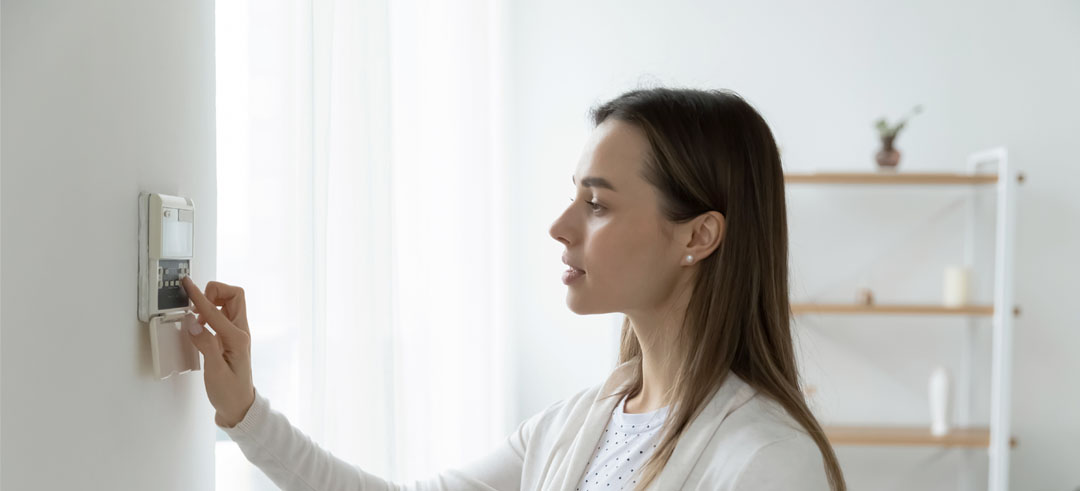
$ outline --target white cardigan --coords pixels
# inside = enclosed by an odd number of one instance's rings
[[[394,484],[352,465],[325,451],[292,425],[259,392],[244,419],[234,427],[221,429],[237,442],[244,455],[284,491],[511,491],[574,491],[618,400],[614,397],[600,400],[602,394],[610,394],[629,381],[635,360],[617,366],[604,383],[584,389],[528,418],[488,455],[460,467],[445,470],[429,479],[405,484]],[[647,489],[651,491],[684,490],[714,491],[785,490],[828,490],[822,455],[809,435],[772,399],[758,392],[732,373],[682,435],[665,467]]]

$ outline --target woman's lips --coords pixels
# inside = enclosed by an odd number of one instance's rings
[[[563,283],[568,285],[586,274],[584,271],[578,270],[571,267],[563,272],[562,279]]]

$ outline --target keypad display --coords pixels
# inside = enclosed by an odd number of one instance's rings
[[[189,300],[181,282],[182,278],[189,275],[190,264],[188,260],[158,260],[157,277],[158,310],[162,310],[185,307],[189,307]]]

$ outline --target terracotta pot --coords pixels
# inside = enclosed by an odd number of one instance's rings
[[[893,144],[895,136],[889,137],[881,137],[882,147],[876,154],[876,160],[879,169],[886,170],[896,170],[900,159],[900,152],[893,147]]]

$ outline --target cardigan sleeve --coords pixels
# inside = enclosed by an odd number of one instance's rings
[[[767,444],[756,450],[735,480],[732,491],[783,491],[795,489],[807,491],[826,491],[830,489],[824,467],[824,461],[816,444],[807,434],[799,432],[793,435]]]
[[[269,401],[256,390],[255,401],[242,421],[233,427],[219,427],[238,445],[245,457],[263,472],[284,491],[519,491],[526,445],[529,436],[528,421],[523,422],[505,440],[486,455],[459,467],[445,470],[432,478],[399,484],[387,481],[344,461],[322,448],[290,423],[284,415],[270,407]]]

